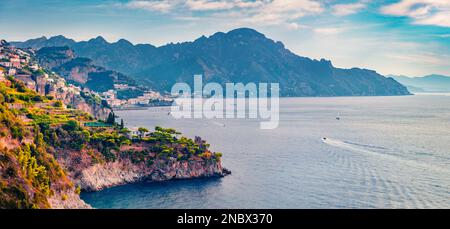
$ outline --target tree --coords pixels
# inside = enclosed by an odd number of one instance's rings
[[[33,98],[33,101],[38,102],[42,102],[43,100],[41,96],[37,95],[36,94]]]
[[[67,123],[62,126],[63,129],[67,131],[74,131],[78,129],[79,129],[79,125],[77,121],[73,120],[69,120]]]
[[[148,132],[148,129],[147,129],[143,127],[139,127],[138,130],[140,139],[142,139],[143,138],[145,133]]]
[[[124,122],[122,118],[120,124],[120,129],[123,129],[124,127]]]
[[[62,102],[58,100],[58,102],[57,100],[54,104],[54,107],[58,107],[59,108],[63,106]]]
[[[112,112],[110,112],[106,120],[106,123],[110,124],[114,124],[115,122],[115,114]]]

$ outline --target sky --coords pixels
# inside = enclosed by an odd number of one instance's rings
[[[382,74],[408,75],[412,77],[436,74],[450,75],[450,0],[183,0],[4,0],[0,0],[0,38],[12,41],[19,41],[45,36],[63,35],[78,41],[93,38],[100,35],[112,43],[123,38],[135,43],[147,43],[158,46],[173,42],[192,41],[203,35],[209,36],[219,31],[224,32],[237,28],[246,27],[255,29],[274,40],[283,42],[286,48],[299,55],[317,59],[325,58],[331,60],[334,66],[344,68],[358,67],[372,69]]]

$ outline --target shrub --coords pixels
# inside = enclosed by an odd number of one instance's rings
[[[63,129],[70,132],[70,131],[74,131],[79,129],[80,127],[77,121],[73,120],[69,120],[67,123],[62,126]]]
[[[42,102],[43,100],[43,98],[41,96],[37,95],[33,97],[33,101],[38,102]]]
[[[24,135],[23,130],[21,127],[15,126],[11,126],[11,129],[10,127],[12,137],[20,140],[22,139]]]
[[[52,105],[55,107],[61,108],[63,105],[63,103],[62,102],[58,100],[59,101],[57,101]]]
[[[80,195],[81,191],[81,187],[79,186],[78,185],[75,189],[75,193],[78,195]]]

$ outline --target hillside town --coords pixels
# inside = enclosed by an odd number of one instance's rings
[[[4,40],[0,40],[0,80],[5,81],[6,77],[11,76],[25,83],[28,88],[36,91],[43,95],[57,96],[57,94],[64,92],[70,92],[77,93],[81,92],[81,88],[67,83],[62,77],[57,77],[53,74],[43,69],[32,56],[34,55],[35,51],[34,49],[29,49],[25,50],[16,48],[8,45],[8,43]]]
[[[127,84],[114,84],[114,90],[109,90],[100,94],[101,98],[108,102],[108,103],[112,108],[123,109],[131,108],[136,107],[159,106],[165,106],[169,105],[173,102],[172,98],[166,96],[162,96],[159,92],[153,91],[146,91],[141,95],[133,98],[123,99],[119,99],[118,92],[122,91],[131,90],[135,90],[136,88],[135,86],[131,86]]]
[[[0,81],[5,81],[8,76],[13,77],[23,82],[29,89],[34,90],[43,95],[49,95],[62,100],[67,99],[67,94],[74,94],[92,98],[98,102],[105,101],[109,107],[117,109],[130,109],[138,107],[155,106],[163,106],[170,105],[172,101],[171,97],[163,96],[155,91],[147,91],[135,97],[127,98],[119,98],[118,91],[134,90],[134,87],[127,84],[114,84],[114,90],[110,90],[100,93],[95,92],[86,87],[77,86],[70,84],[62,77],[53,72],[46,69],[39,65],[38,61],[34,57],[37,50],[31,48],[25,49],[19,49],[9,45],[5,40],[0,40]]]
[[[105,119],[111,111],[104,103],[96,92],[86,89],[81,88],[72,84],[67,83],[65,79],[53,72],[40,66],[35,56],[36,49],[19,49],[9,45],[9,43],[4,40],[0,40],[0,82],[10,82],[7,78],[11,77],[20,81],[29,89],[34,91],[43,96],[47,96],[61,101],[65,104],[69,105],[73,108],[81,110],[90,113],[96,118]]]

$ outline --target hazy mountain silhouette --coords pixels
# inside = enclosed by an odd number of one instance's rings
[[[131,76],[137,80],[145,79],[148,86],[163,91],[169,91],[175,82],[186,82],[192,84],[193,74],[203,74],[205,82],[217,82],[223,84],[229,82],[257,82],[280,83],[280,91],[283,96],[352,96],[375,95],[405,95],[410,93],[406,88],[391,78],[387,78],[371,70],[355,68],[349,69],[335,68],[329,60],[313,60],[309,58],[299,56],[286,49],[282,43],[273,41],[255,30],[246,28],[231,30],[227,33],[219,32],[209,37],[203,36],[192,42],[173,43],[158,47],[146,44],[135,45],[123,39],[111,44],[101,37],[86,41],[78,42],[59,36],[48,39],[44,37],[23,42],[12,42],[19,47],[29,47],[38,48],[65,45],[73,49],[77,56],[91,58],[96,65],[102,66],[122,72]]]
[[[410,91],[415,92],[450,92],[450,76],[446,76],[434,74],[422,77],[418,77],[396,76],[391,76],[396,80],[406,86]]]

